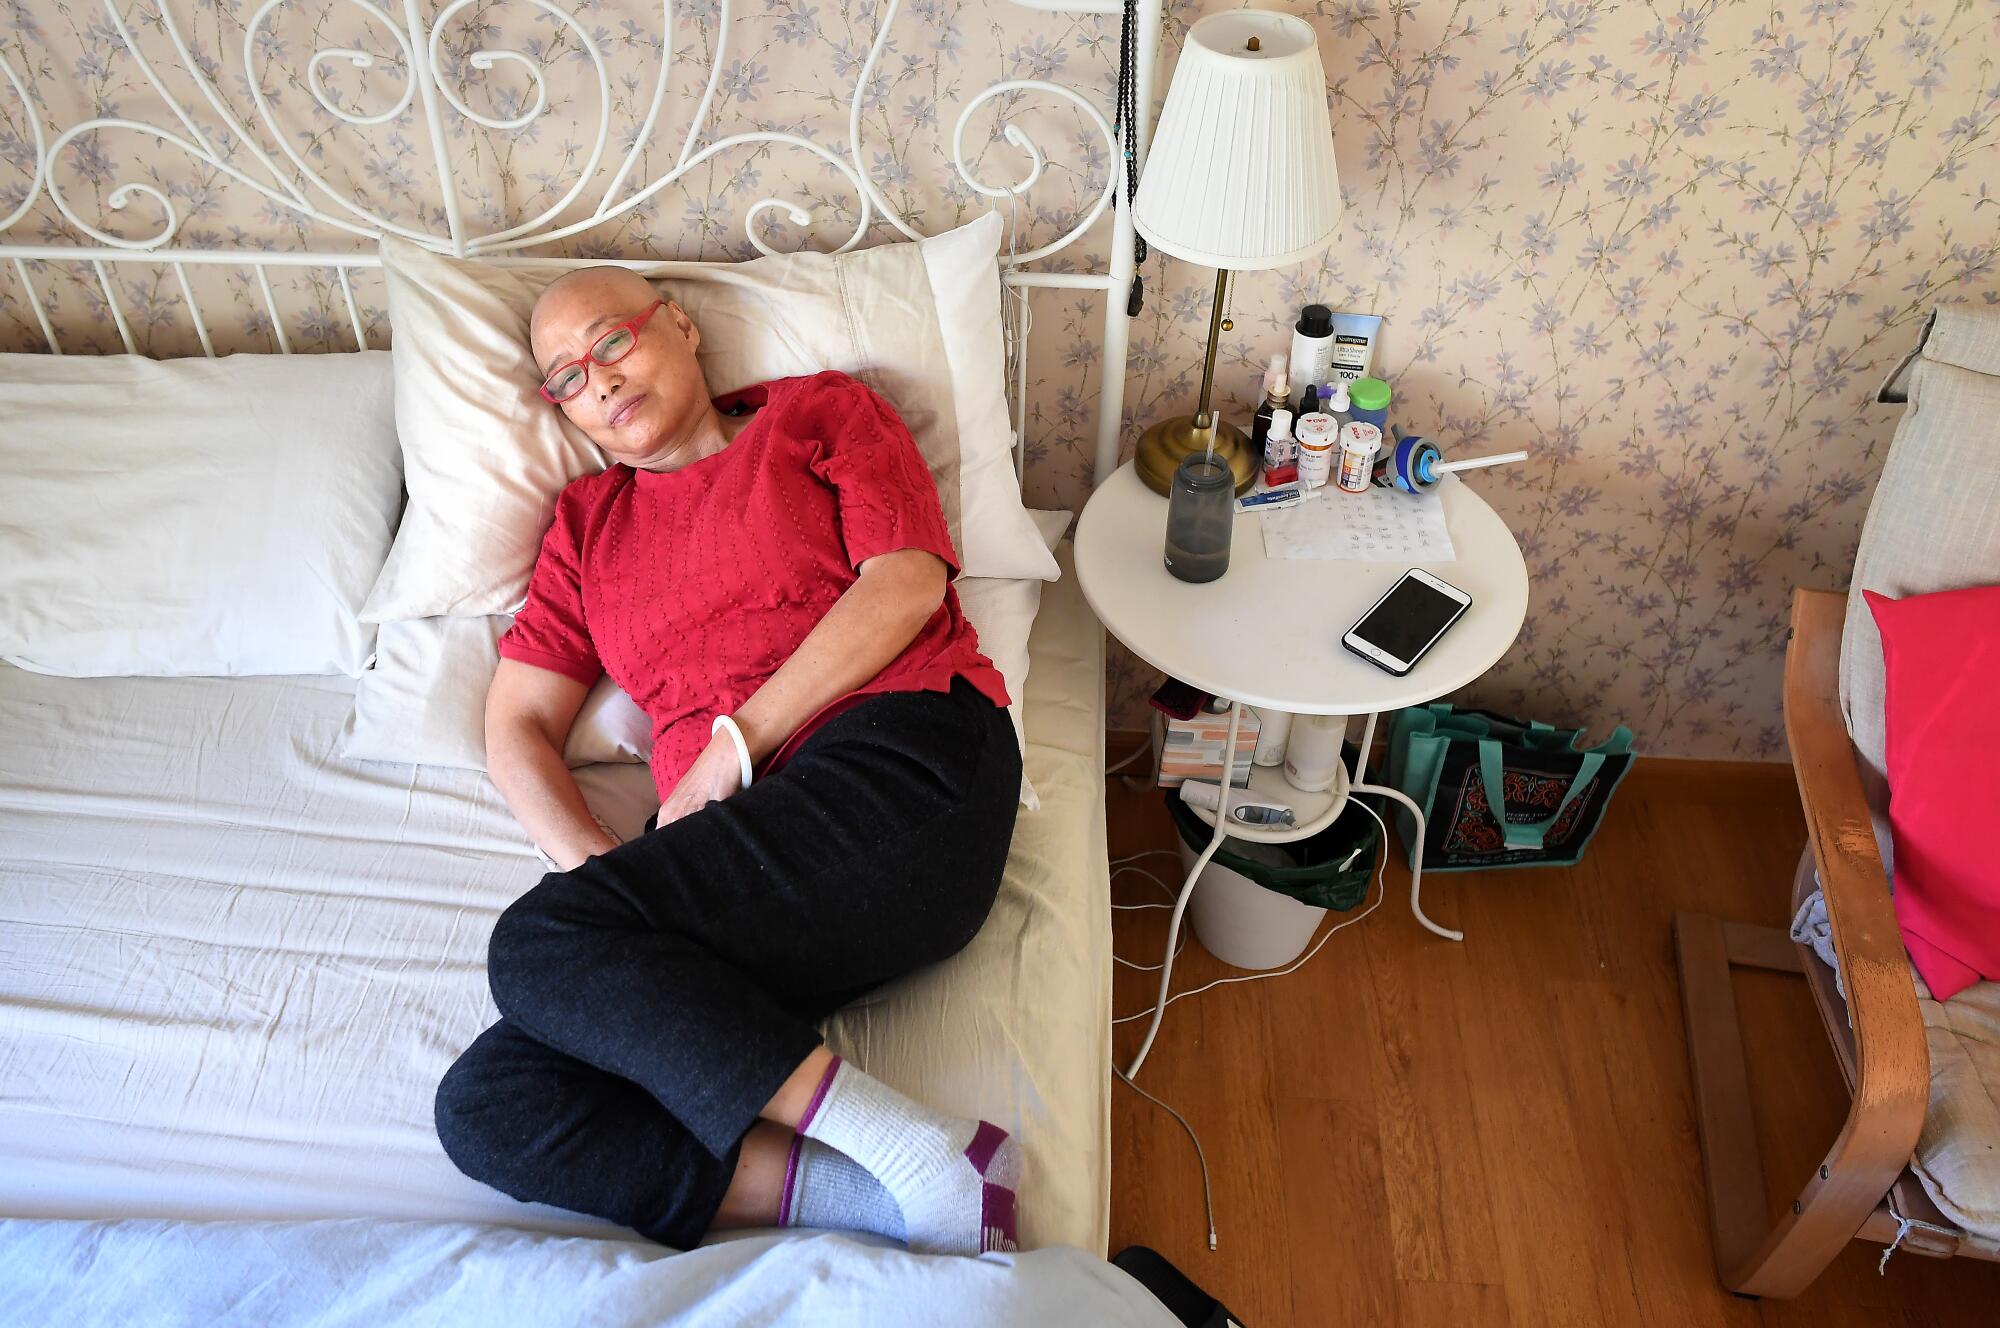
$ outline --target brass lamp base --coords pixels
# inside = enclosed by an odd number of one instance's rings
[[[1229,466],[1235,479],[1234,492],[1240,496],[1253,487],[1260,458],[1253,457],[1247,436],[1238,428],[1218,420],[1213,428],[1197,428],[1194,417],[1177,417],[1158,422],[1143,433],[1135,451],[1134,469],[1147,487],[1164,496],[1169,493],[1174,474],[1185,455],[1205,451],[1213,435],[1215,455]]]

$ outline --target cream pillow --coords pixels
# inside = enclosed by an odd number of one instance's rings
[[[1005,413],[997,253],[1002,221],[996,213],[936,238],[837,255],[797,254],[676,272],[655,282],[663,296],[681,303],[702,330],[701,362],[712,393],[830,368],[852,373],[886,397],[908,424],[932,472],[965,576],[1054,578],[1058,571],[1020,501]],[[526,330],[535,298],[557,272],[445,257],[391,236],[381,243],[392,323],[398,423],[410,502],[390,556],[363,612],[369,622],[518,610],[556,495],[569,479],[603,468],[603,455],[540,397]]]
[[[1030,665],[1029,638],[1040,604],[1044,582],[1031,578],[1010,579],[961,577],[956,583],[962,611],[978,635],[980,649],[1002,673],[1010,699],[1009,714],[1024,757],[1026,745],[1023,718]],[[1067,511],[1029,511],[1049,551],[1059,544],[1072,516]],[[1021,781],[1020,804],[1027,811],[1039,810],[1039,799],[1024,769]]]
[[[508,614],[470,618],[436,617],[392,622],[381,625],[375,666],[362,675],[342,752],[349,758],[484,769],[483,721],[485,698],[498,664],[497,641],[512,621]],[[980,648],[1002,673],[1011,699],[1010,718],[1025,753],[1022,717],[1029,665],[1028,641],[1044,584],[1036,578],[960,578],[956,583],[963,612],[979,637]],[[598,762],[645,762],[652,750],[650,723],[641,709],[607,677],[600,677],[585,700],[565,745],[565,762],[572,767]],[[1028,513],[1046,549],[1054,549],[1070,521],[1070,513],[1034,511]],[[1031,811],[1040,804],[1024,773],[1020,803]]]
[[[341,753],[348,758],[485,770],[483,723],[486,697],[498,665],[497,641],[512,622],[510,614],[469,618],[436,617],[383,623],[380,627],[375,665],[360,677]],[[571,767],[603,762],[638,763],[648,760],[652,744],[649,718],[607,677],[601,677],[586,697],[565,744],[565,763]]]

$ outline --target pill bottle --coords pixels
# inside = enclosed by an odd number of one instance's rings
[[[1334,422],[1329,416],[1315,412],[1302,417],[1297,426],[1298,472],[1300,481],[1310,488],[1322,487],[1330,481],[1332,458],[1338,444]]]
[[[1374,458],[1381,445],[1381,431],[1373,425],[1353,420],[1339,431],[1340,447],[1337,478],[1338,487],[1347,493],[1363,493],[1370,487]]]

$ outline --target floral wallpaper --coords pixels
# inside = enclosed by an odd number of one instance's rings
[[[1779,681],[1790,587],[1842,584],[1896,413],[1869,400],[1934,303],[1999,300],[2000,0],[1635,3],[1621,0],[1534,0],[1518,7],[1432,0],[1292,0],[1319,32],[1347,212],[1338,240],[1314,261],[1237,281],[1218,383],[1241,418],[1253,407],[1261,367],[1306,301],[1387,317],[1376,365],[1398,392],[1397,420],[1468,452],[1528,447],[1533,459],[1475,480],[1520,537],[1534,583],[1518,644],[1470,697],[1554,720],[1633,724],[1652,753],[1751,758],[1782,755]],[[861,98],[859,159],[886,203],[918,232],[945,230],[991,205],[950,169],[959,112],[999,79],[1051,79],[1111,112],[1118,23],[967,0],[667,0],[452,0],[439,27],[437,85],[414,89],[394,10],[360,0],[300,0],[264,7],[228,0],[3,1],[0,54],[31,100],[0,84],[0,221],[7,243],[73,243],[84,235],[33,182],[38,122],[46,142],[95,117],[144,123],[77,135],[53,155],[52,184],[82,224],[134,239],[177,225],[177,243],[366,251],[379,224],[443,236],[449,227],[423,103],[436,103],[466,230],[488,233],[548,212],[557,227],[683,164],[674,180],[593,227],[530,252],[725,259],[755,256],[745,227],[774,249],[841,244],[853,230],[860,196],[844,173],[851,99],[878,30],[889,30]],[[136,345],[154,355],[199,353],[182,276],[218,349],[275,350],[274,304],[296,349],[350,348],[356,340],[339,276],[325,267],[281,270],[268,300],[247,268],[120,266],[111,277]],[[1008,211],[1023,253],[1076,229],[1102,191],[1113,155],[1084,109],[1049,93],[1010,91],[978,100],[962,136],[967,169],[988,185],[1020,179],[1027,160],[1001,131],[1023,129],[1048,160],[1041,181]],[[1076,508],[1086,498],[1102,360],[1100,305],[1082,294],[1034,296],[1028,429],[1030,501]],[[1151,420],[1192,408],[1214,274],[1153,256],[1126,372],[1126,445]],[[116,352],[121,341],[92,270],[34,262],[0,267],[0,348],[43,348],[23,269],[68,351]],[[1155,675],[1114,651],[1112,724],[1139,728]],[[379,282],[353,273],[354,314],[373,346],[388,339]],[[1100,223],[1042,266],[1096,267],[1108,232]],[[1166,17],[1159,95],[1183,33],[1202,10],[1175,3]],[[877,213],[864,244],[901,238]],[[646,119],[663,59],[669,79],[650,127]],[[774,197],[812,211],[798,226]],[[635,143],[622,189],[606,187]],[[304,214],[301,197],[347,228]]]

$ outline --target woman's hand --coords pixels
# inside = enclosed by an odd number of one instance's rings
[[[870,681],[913,641],[944,600],[949,570],[940,556],[912,547],[874,556],[859,564],[857,578],[806,636],[797,649],[754,694],[737,706],[733,715],[753,764],[765,762],[800,726],[830,703]],[[716,734],[663,803],[656,824],[666,826],[713,801],[724,800],[741,789],[741,762],[735,744],[724,731]]]
[[[718,733],[679,780],[658,813],[657,825],[665,826],[715,801],[724,800],[741,789],[741,764],[735,744],[726,733]]]

